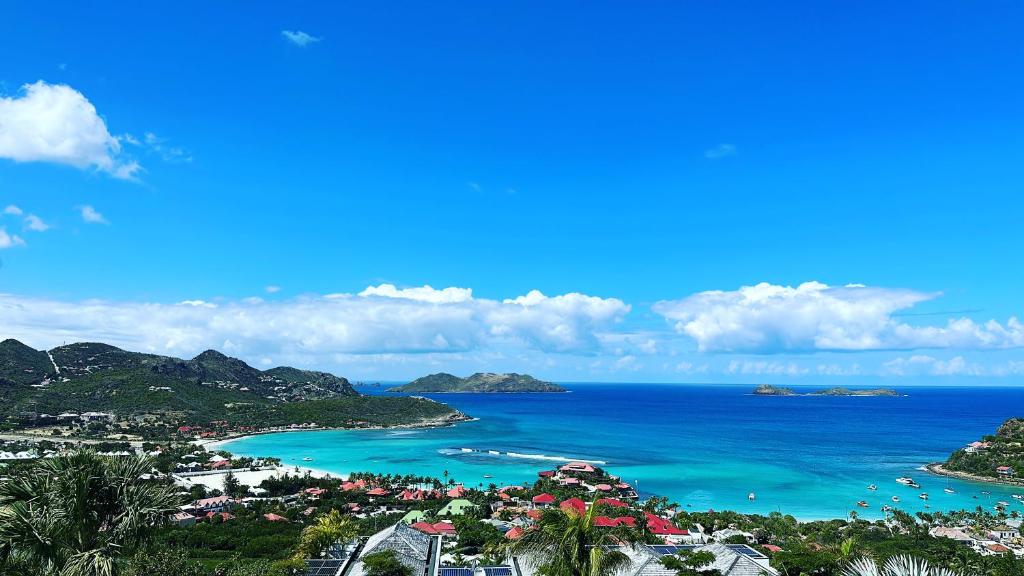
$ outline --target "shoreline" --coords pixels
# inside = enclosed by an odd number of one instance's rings
[[[945,469],[942,462],[933,462],[924,466],[925,470],[935,475],[955,478],[961,480],[989,484],[993,484],[1007,486],[1017,486],[1024,487],[1024,480],[1012,480],[975,475],[971,473]]]
[[[227,444],[251,437],[270,434],[298,432],[356,431],[367,430],[405,430],[430,429],[451,427],[461,423],[478,421],[479,418],[462,415],[463,418],[455,419],[445,418],[425,421],[413,424],[385,425],[360,427],[321,427],[289,428],[262,430],[236,434],[230,434],[226,437],[208,440],[193,440],[192,443],[208,450],[218,449]]]

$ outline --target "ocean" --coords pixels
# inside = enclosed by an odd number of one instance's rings
[[[910,512],[983,508],[990,510],[1000,499],[1024,513],[1024,504],[1010,497],[1024,489],[960,481],[932,475],[919,468],[930,462],[943,460],[954,450],[993,431],[1008,417],[1024,416],[1024,388],[985,388],[919,387],[898,389],[905,397],[754,396],[751,386],[711,385],[565,384],[567,394],[428,394],[478,419],[451,427],[432,429],[294,432],[253,436],[226,443],[225,449],[240,455],[280,457],[285,464],[304,465],[341,474],[357,471],[443,476],[444,472],[468,486],[533,482],[538,472],[571,460],[591,461],[635,485],[642,496],[662,495],[690,510],[726,509],[757,513],[782,512],[804,520],[846,517],[851,510],[866,518],[882,517],[882,505],[890,505]],[[894,482],[899,476],[911,476],[922,486],[919,491]],[[368,387],[361,392],[381,394],[383,389]],[[920,491],[929,493],[929,501],[918,499]],[[856,502],[867,501],[869,508],[858,508]]]

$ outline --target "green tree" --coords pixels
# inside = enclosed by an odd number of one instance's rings
[[[401,562],[392,550],[385,550],[366,555],[362,559],[367,576],[413,576],[413,570]]]
[[[70,454],[35,462],[22,473],[14,475],[0,485],[0,557],[30,566],[33,574],[71,576],[115,576],[120,574],[117,559],[132,552],[147,539],[152,529],[177,502],[173,486],[139,479],[152,468],[151,460],[144,458],[103,457],[90,450],[81,450]]]
[[[241,483],[234,474],[235,473],[229,471],[225,476],[223,483],[224,488],[223,493],[233,498],[240,498],[246,495],[249,487]]]
[[[336,510],[332,510],[327,514],[319,516],[314,523],[304,528],[300,536],[296,553],[296,557],[303,558],[312,558],[319,557],[334,544],[340,541],[347,541],[357,535],[357,528],[349,519],[344,517]]]
[[[667,568],[676,571],[677,576],[721,576],[720,570],[715,569],[708,569],[707,567],[715,562],[715,558],[714,554],[708,551],[693,552],[684,550],[679,552],[675,555],[662,557],[661,563]]]
[[[507,545],[512,554],[536,557],[540,563],[540,570],[547,576],[609,576],[619,570],[628,566],[631,562],[628,556],[617,549],[620,544],[632,545],[639,541],[641,535],[634,530],[626,528],[608,528],[594,526],[596,505],[592,502],[585,512],[581,514],[574,510],[551,509],[544,511],[535,528],[527,531],[523,536]]]
[[[190,559],[183,549],[160,548],[141,551],[128,560],[122,572],[122,576],[206,576],[207,572],[196,562]]]

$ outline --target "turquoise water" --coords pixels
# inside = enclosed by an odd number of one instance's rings
[[[750,386],[576,384],[568,394],[461,394],[432,396],[480,419],[452,427],[426,430],[296,432],[249,437],[229,443],[225,448],[237,454],[281,457],[282,461],[339,473],[358,471],[423,474],[441,477],[444,471],[467,485],[520,483],[536,479],[536,472],[569,460],[592,460],[636,486],[643,495],[662,494],[693,510],[724,509],[762,513],[780,511],[804,519],[843,517],[854,509],[863,517],[880,517],[884,503],[909,511],[984,507],[990,510],[1000,499],[1024,513],[1024,505],[1009,496],[1024,490],[950,480],[917,469],[928,462],[944,460],[951,451],[992,431],[1008,417],[1024,415],[1024,390],[1012,388],[907,388],[905,397],[767,397],[750,395]],[[919,491],[894,483],[899,476],[912,476],[922,487]],[[922,490],[931,496],[927,503],[917,497]],[[868,502],[871,508],[857,508],[860,499]],[[879,486],[875,493],[865,489],[870,483]],[[747,501],[749,492],[757,493],[755,502]],[[902,500],[898,505],[889,501],[894,494]],[[957,492],[951,495],[942,491],[947,485]]]

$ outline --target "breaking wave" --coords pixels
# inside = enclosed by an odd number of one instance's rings
[[[463,454],[470,453],[494,456],[502,456],[510,458],[547,461],[564,462],[580,462],[598,465],[607,465],[607,461],[601,460],[592,460],[554,455],[511,452],[502,452],[494,450],[487,450],[462,447],[464,448],[447,448],[438,450],[439,453],[447,455]]]

